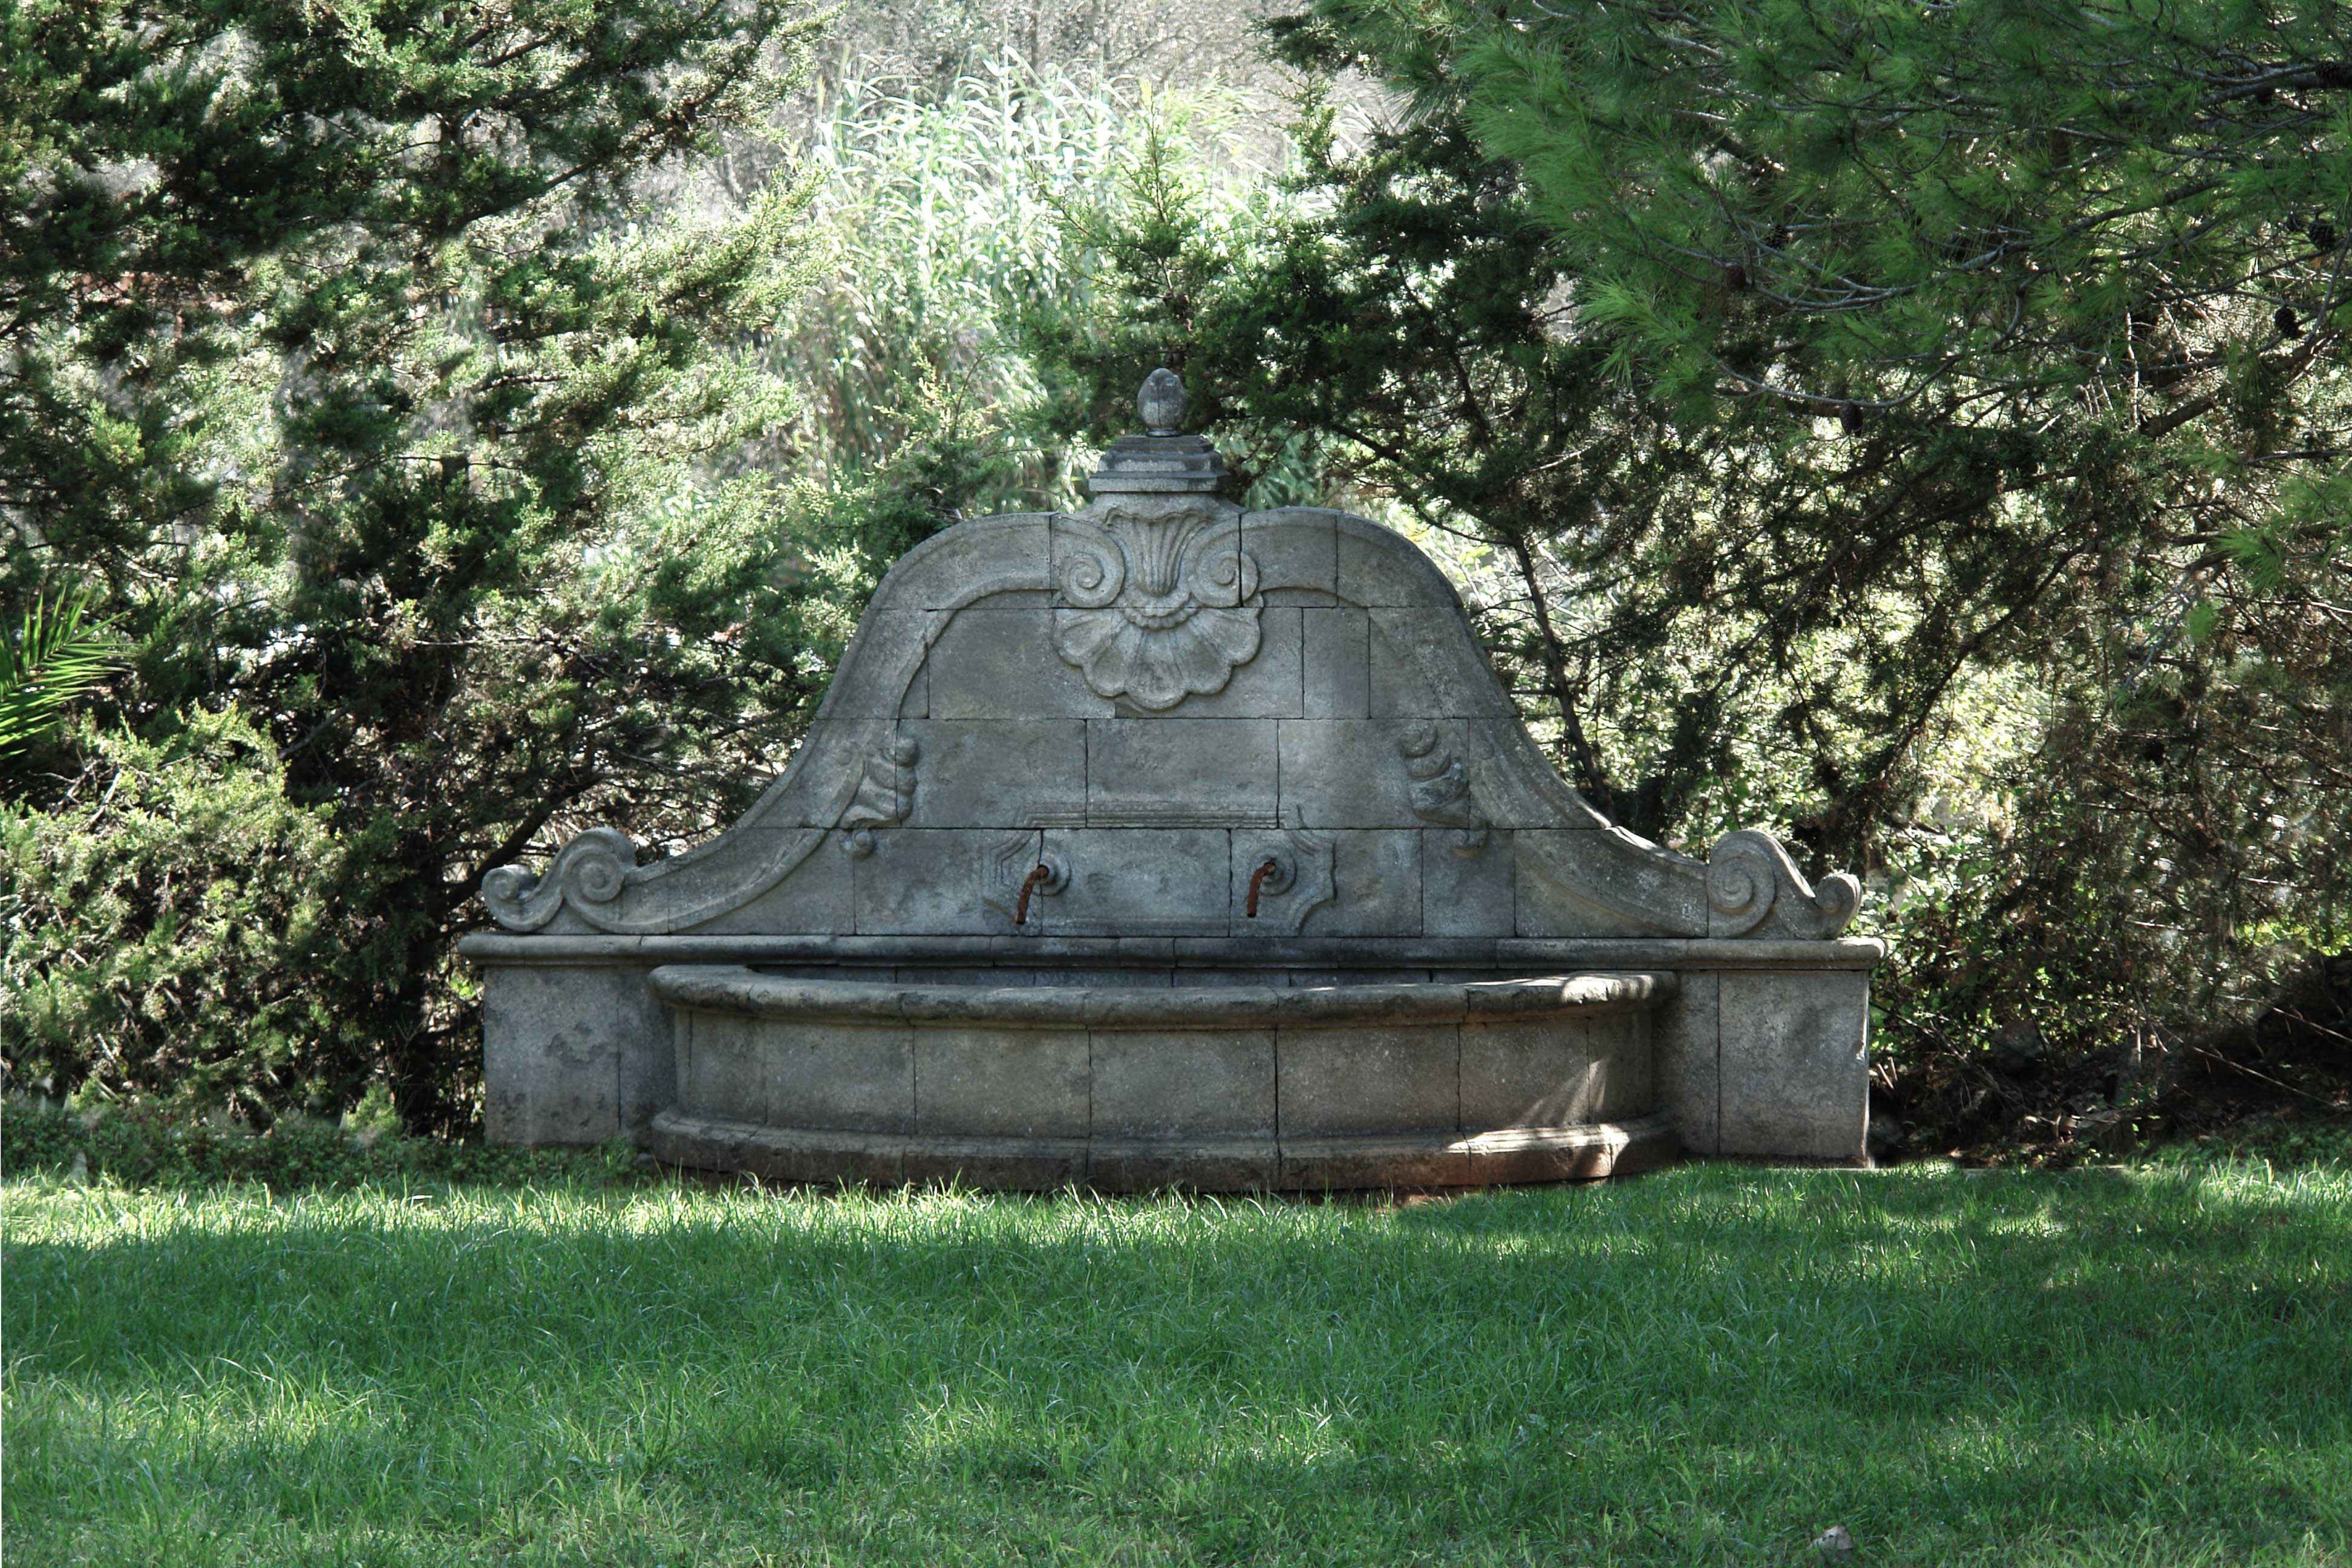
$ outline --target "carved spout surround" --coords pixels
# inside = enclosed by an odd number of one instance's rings
[[[1057,522],[1055,652],[1080,671],[1095,694],[1157,712],[1172,708],[1189,697],[1222,691],[1234,669],[1256,656],[1261,641],[1258,563],[1241,547],[1238,513],[1228,506],[1108,506],[1100,512],[1101,523],[1078,516]]]

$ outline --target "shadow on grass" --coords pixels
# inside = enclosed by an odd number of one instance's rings
[[[1401,1208],[1268,1203],[463,1189],[425,1196],[11,1193],[8,1259],[10,1561],[68,1561],[151,1539],[283,1560],[446,1562],[492,1542],[519,1560],[690,1560],[996,1561],[1664,1563],[1798,1561],[1823,1525],[1846,1523],[1874,1562],[2342,1562],[2352,1499],[2352,1177],[2272,1181],[2261,1170],[2047,1177],[1699,1168],[1611,1187],[1504,1194]]]

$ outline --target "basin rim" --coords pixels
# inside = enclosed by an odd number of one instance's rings
[[[691,1011],[778,1018],[1054,1028],[1138,1028],[1320,1026],[1361,1023],[1443,1025],[1489,1019],[1569,1016],[1590,1016],[1654,1008],[1676,994],[1679,977],[1672,972],[1581,973],[1473,982],[1356,984],[1298,987],[909,984],[767,974],[743,964],[672,964],[653,969],[649,984],[663,1002]]]

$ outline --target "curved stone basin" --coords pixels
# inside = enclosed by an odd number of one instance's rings
[[[1107,984],[974,984],[797,978],[740,965],[682,964],[654,969],[649,981],[674,1019],[678,1095],[652,1122],[652,1147],[666,1161],[795,1181],[964,1179],[992,1186],[1237,1189],[1465,1185],[1597,1177],[1663,1163],[1676,1150],[1669,1118],[1656,1110],[1649,1013],[1675,990],[1674,973],[1574,973],[1456,982],[1291,986],[1269,971],[1262,984],[1171,986]]]

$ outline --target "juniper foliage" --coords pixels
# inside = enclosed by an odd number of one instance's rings
[[[1743,817],[1772,821],[1812,855],[1872,873],[1881,930],[1928,923],[1886,989],[1892,1045],[1970,1053],[2003,1024],[2042,1016],[2085,1050],[2249,1012],[2297,955],[2352,943],[2352,535],[2343,265],[2352,163],[2342,120],[2347,7],[1678,3],[1470,4],[1321,0],[1272,25],[1276,47],[1311,81],[1288,215],[1220,230],[1142,161],[1123,214],[1098,217],[1108,328],[1065,312],[1039,331],[1101,424],[1149,361],[1179,363],[1242,445],[1306,429],[1342,493],[1392,500],[1487,563],[1486,625],[1507,679],[1593,803],[1634,831],[1695,847]],[[1340,137],[1312,89],[1353,72],[1387,82],[1397,110],[1364,136]]]
[[[770,113],[804,51],[810,13],[792,0],[457,3],[68,5],[26,0],[0,27],[0,593],[23,605],[77,587],[120,636],[122,661],[91,717],[12,758],[7,986],[44,1004],[6,1009],[0,1044],[16,1078],[131,1092],[213,1083],[247,1110],[348,1105],[367,1079],[389,1082],[412,1126],[462,1123],[471,1034],[446,960],[482,873],[581,811],[672,827],[725,809],[759,749],[820,687],[782,487],[726,468],[725,454],[782,416],[788,400],[731,345],[799,287],[801,189],[781,176],[741,212],[635,209],[636,184]],[[142,828],[93,847],[86,821],[120,782]],[[168,810],[194,790],[215,802],[282,800],[205,838],[214,813]],[[219,925],[221,971],[209,971],[168,940],[190,918]],[[112,972],[161,944],[174,983],[144,985]],[[121,856],[173,827],[138,867]]]

